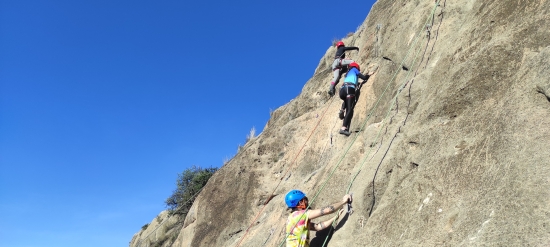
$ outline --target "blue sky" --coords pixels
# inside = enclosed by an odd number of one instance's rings
[[[165,208],[164,201],[175,187],[176,174],[193,165],[219,167],[224,159],[232,157],[253,126],[260,132],[268,120],[270,111],[288,102],[299,94],[333,40],[356,30],[366,17],[374,1],[171,1],[110,1],[28,0],[0,1],[0,247],[127,246],[133,235]]]

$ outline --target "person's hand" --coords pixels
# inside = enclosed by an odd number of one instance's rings
[[[345,195],[343,198],[343,202],[345,203],[350,202],[351,204],[352,200],[352,196],[349,194]]]
[[[368,73],[369,77],[370,76],[374,74],[375,72],[376,71],[371,71],[369,72]]]

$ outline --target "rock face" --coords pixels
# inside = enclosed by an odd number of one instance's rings
[[[361,47],[360,51],[347,54],[362,66],[363,71],[378,69],[362,88],[351,127],[354,132],[348,137],[337,134],[342,122],[337,115],[341,102],[338,96],[330,99],[326,92],[332,78],[330,68],[335,50],[329,47],[313,76],[296,99],[274,111],[264,131],[215,174],[197,198],[173,246],[266,246],[280,246],[285,237],[284,229],[287,214],[283,196],[291,189],[299,189],[307,193],[314,209],[340,200],[349,187],[354,196],[354,213],[345,216],[328,240],[328,246],[550,246],[550,28],[550,0],[441,0],[437,8],[432,0],[379,0],[357,32],[344,40],[346,45]],[[329,231],[311,232],[311,246],[321,246]],[[138,236],[129,245],[136,246]]]
[[[158,246],[156,247],[165,246],[170,246],[177,239],[181,225],[178,216],[170,216],[167,211],[162,211],[152,222],[148,224],[143,226],[141,231],[135,234],[130,242],[130,246]]]

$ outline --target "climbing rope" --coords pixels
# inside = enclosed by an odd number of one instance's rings
[[[304,213],[301,217],[303,217],[307,212],[320,193],[324,188],[329,180],[330,180],[335,172],[336,169],[338,168],[342,161],[349,151],[351,147],[354,143],[358,137],[358,135],[355,135],[355,136],[345,151],[343,155],[337,163],[337,164],[334,168],[330,173],[329,176],[322,185],[320,190],[315,194],[311,201],[311,202],[306,209]],[[291,233],[287,233],[285,238],[279,246],[282,246],[290,234]],[[366,124],[369,118],[368,117],[364,123],[361,129],[362,130]],[[389,82],[386,88],[387,89],[389,86]],[[373,114],[369,114],[369,117],[371,115]],[[374,107],[371,112],[374,110]],[[382,95],[385,93],[386,89],[383,94]],[[296,225],[292,227],[294,228]]]
[[[404,88],[408,82],[408,76],[409,78],[411,71],[412,73],[412,68],[415,64],[421,49],[419,49],[415,55],[410,69],[408,71],[404,80],[404,81],[398,89],[398,91],[391,101],[392,103],[389,108],[387,113],[383,121],[385,124],[389,114],[394,106],[397,98],[400,93]],[[370,154],[369,152],[369,155],[366,155],[361,164],[358,172],[357,173],[353,178],[350,183],[346,192],[349,193],[351,187],[357,176],[360,172],[366,160],[366,159]],[[427,20],[424,26],[426,26],[431,20],[434,16],[436,8],[440,5],[439,4],[440,0],[435,4],[435,5],[430,16]],[[415,46],[420,37],[420,32],[415,39],[412,46],[411,47]],[[375,139],[376,141],[380,135],[382,129],[381,127]]]
[[[330,142],[327,142],[323,148],[323,151],[321,152],[321,156],[319,159],[318,164],[323,164],[327,157],[328,157],[328,153],[327,150],[332,147],[333,143],[332,142],[332,133],[339,119],[337,118],[338,117],[334,118],[334,123],[333,123],[331,128],[328,129],[328,135],[330,138]],[[269,231],[269,237],[268,235],[262,246],[265,246],[277,228],[278,227],[274,228],[270,228],[272,229]]]
[[[394,106],[398,96],[402,90],[406,85],[408,83],[408,79],[412,71],[412,67],[416,64],[416,61],[421,50],[422,49],[418,49],[411,64],[410,68],[407,73],[405,77],[404,81],[398,89],[398,91],[391,101],[392,103],[388,109],[388,111],[383,121],[383,124],[377,134],[375,138],[375,143],[381,135],[382,130],[386,124],[389,116]],[[371,149],[369,151],[362,161],[358,171],[353,177],[346,191],[347,195],[350,191],[352,186],[355,180],[361,171],[367,159],[370,155]],[[430,15],[426,21],[424,28],[434,17],[435,11],[439,5],[440,0],[438,0],[435,5]],[[422,29],[417,35],[413,44],[411,48],[416,46],[416,44],[421,36]],[[329,232],[322,246],[324,247],[330,235],[331,229]],[[405,60],[404,59],[401,65],[402,65]],[[335,220],[331,223],[334,224]]]
[[[329,101],[329,103],[326,108],[324,112],[322,113],[321,117],[316,124],[313,130],[312,130],[302,146],[294,158],[289,167],[285,172],[279,181],[276,186],[267,198],[268,198],[264,203],[264,204],[261,209],[256,215],[247,228],[241,239],[237,244],[236,247],[239,247],[252,226],[261,213],[262,213],[270,199],[274,197],[274,193],[279,186],[286,175],[294,165],[295,164],[298,157],[313,134],[319,125],[321,121],[324,117],[327,111],[330,107],[333,101],[334,101],[334,97],[332,97]]]
[[[251,147],[254,142],[250,141],[246,143],[245,143],[243,147],[244,148],[241,148],[235,156],[229,160],[226,164],[228,164],[236,158],[238,154],[244,153]],[[272,121],[274,125],[276,123],[285,116],[285,114],[290,107],[291,106],[287,105],[279,115],[279,116]],[[326,70],[316,74],[316,75],[322,73],[326,71]],[[288,104],[290,104],[293,101],[291,100]],[[261,135],[263,132],[259,134]]]
[[[326,163],[325,161],[328,156],[328,154],[327,150],[333,146],[333,135],[332,133],[339,119],[340,118],[336,117],[334,123],[333,121],[332,127],[328,129],[328,136],[330,141],[325,143],[325,145],[323,146],[319,160],[318,159],[317,164],[322,164]],[[320,168],[315,171],[314,171],[310,177],[311,178]],[[309,179],[304,182],[305,183],[309,181]]]
[[[330,180],[346,155],[349,151],[351,147],[358,137],[357,134],[344,153],[343,155],[337,163],[337,164],[334,168],[330,173],[328,177],[322,185],[318,192],[314,196],[311,201],[311,202],[306,209],[302,217],[306,214],[310,207],[309,205],[313,204],[313,203],[324,188],[329,180]],[[398,69],[394,75],[373,107],[372,107],[370,112],[367,117],[363,123],[362,127],[359,129],[361,133],[368,121],[377,107],[383,96],[387,91],[387,90],[391,84],[395,79],[399,71]],[[418,34],[414,43],[409,49],[406,54],[399,67],[403,67],[404,62],[406,61],[410,54],[417,41],[420,36]],[[438,0],[435,5],[431,15],[432,17],[435,12],[435,10],[439,4],[440,0]],[[279,246],[282,246],[290,234],[291,233],[287,233],[286,237]],[[402,89],[402,86],[398,90],[399,92],[395,95],[397,96]],[[325,240],[325,244],[328,238],[329,234]],[[348,193],[351,186],[351,184],[348,188]],[[377,134],[377,139],[379,136]],[[357,175],[353,178],[357,177]],[[429,20],[430,16],[428,19]],[[391,106],[390,109],[391,111]]]
[[[244,148],[239,149],[238,153],[229,161],[225,164],[229,164],[233,159],[237,157],[238,154],[244,153],[251,147],[254,142],[252,141],[248,141],[250,142],[245,143],[243,147]],[[281,114],[275,119],[274,118],[273,123],[277,123],[284,115],[289,107],[290,106],[286,106],[283,110]],[[261,133],[260,134],[261,136]]]

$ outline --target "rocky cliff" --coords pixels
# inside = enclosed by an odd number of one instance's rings
[[[361,89],[349,137],[337,134],[342,122],[336,117],[342,101],[337,97],[329,98],[326,91],[332,78],[330,68],[335,50],[331,46],[322,58],[316,71],[297,98],[273,112],[263,132],[248,142],[240,152],[214,175],[196,199],[177,238],[160,246],[280,246],[285,237],[284,228],[287,215],[283,196],[292,188],[307,192],[314,209],[339,200],[348,190],[354,194],[353,214],[344,216],[334,231],[311,232],[311,246],[321,246],[328,234],[328,246],[550,246],[550,29],[550,2],[546,0],[441,0],[438,4],[431,0],[379,0],[355,34],[345,39],[346,45],[360,47],[361,51],[348,53],[364,70],[377,71]],[[129,246],[154,246],[154,241],[140,241],[141,232],[135,235]]]

